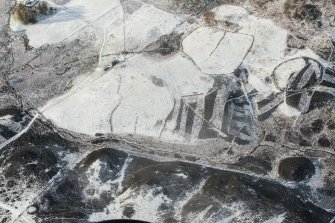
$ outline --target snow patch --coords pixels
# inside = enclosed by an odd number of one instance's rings
[[[161,192],[159,192],[162,188],[142,188],[139,190],[134,191],[133,189],[129,188],[124,192],[115,197],[114,202],[110,204],[106,207],[104,212],[100,212],[91,214],[89,220],[94,222],[99,221],[115,219],[121,219],[125,218],[123,215],[123,209],[128,206],[133,208],[135,214],[130,218],[134,219],[151,222],[160,222],[159,217],[159,208],[162,204],[172,202],[169,198]]]
[[[237,33],[227,32],[226,31],[208,27],[201,27],[193,32],[183,40],[183,48],[184,52],[188,54],[195,62],[200,68],[203,73],[210,74],[225,74],[232,73],[240,64],[246,55],[248,51],[252,44],[253,40],[252,36]]]
[[[214,82],[208,76],[204,75],[187,59],[178,54],[170,59],[158,62],[146,58],[141,55],[137,55],[127,59],[127,62],[121,66],[116,66],[110,71],[106,73],[96,71],[86,78],[78,77],[85,82],[85,84],[75,81],[73,92],[50,101],[47,105],[40,109],[46,117],[50,119],[58,126],[77,132],[93,135],[98,132],[105,133],[113,132],[114,133],[132,133],[158,137],[164,126],[165,119],[171,111],[174,105],[174,98],[180,99],[183,95],[188,95],[196,93],[205,93],[210,90]],[[152,75],[163,80],[164,84],[163,87],[155,85],[151,79]],[[165,131],[173,132],[173,126]],[[172,135],[167,133],[167,135],[163,134],[162,137],[169,137]]]
[[[284,221],[285,220],[286,212],[284,213],[279,215],[265,221],[264,223],[280,223]]]

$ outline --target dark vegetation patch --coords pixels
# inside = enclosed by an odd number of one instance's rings
[[[253,3],[257,6],[262,8],[263,7],[267,5],[268,4],[273,4],[273,1],[275,0],[252,0],[252,4]]]
[[[310,125],[303,125],[300,129],[301,134],[305,136],[306,137],[310,137],[314,134],[318,134],[319,133],[323,130],[324,126],[324,121],[320,119],[316,119],[318,120],[314,120]]]
[[[99,160],[103,162],[108,166],[106,167],[116,172],[116,170],[120,170],[124,163],[124,161],[127,157],[126,153],[109,148],[102,148],[104,149],[99,149],[94,151],[88,155],[86,157],[81,163],[81,171],[86,171],[92,164],[98,160]]]
[[[275,142],[276,140],[276,136],[270,133],[271,134],[266,135],[265,137],[265,141]]]
[[[309,4],[307,1],[303,0],[287,0],[285,3],[284,8],[284,12],[287,17],[297,19],[295,20],[302,21],[308,21],[308,22],[317,20],[321,18],[322,13],[318,6],[313,4]]]
[[[322,130],[324,126],[324,124],[323,120],[319,119],[316,120],[311,124],[312,130],[314,133],[320,133]]]
[[[13,13],[14,18],[25,24],[33,24],[35,23],[44,16],[48,16],[54,14],[56,10],[55,8],[49,7],[47,3],[43,1],[43,2],[38,3],[36,6],[32,7],[27,6],[23,3],[19,3],[14,9],[12,13]]]
[[[6,126],[2,125],[0,125],[0,135],[5,138],[8,139],[16,135],[16,132],[12,131],[11,129]]]
[[[301,134],[305,135],[304,136],[308,137],[312,136],[313,132],[312,133],[312,128],[309,126],[302,126],[300,129]]]
[[[285,137],[288,141],[289,142],[293,143],[300,146],[311,146],[311,143],[307,140],[302,137],[299,133],[295,132],[288,131],[285,135]]]
[[[196,191],[182,208],[182,217],[195,213],[200,213],[212,204],[213,208],[209,211],[218,212],[223,204],[229,205],[240,200],[245,204],[245,208],[260,216],[259,220],[268,219],[275,214],[280,213],[284,210],[288,212],[284,219],[290,222],[328,222],[333,218],[332,214],[308,202],[304,202],[308,194],[296,187],[286,187],[278,182],[229,171],[217,170],[183,162],[159,162],[134,156],[127,169],[122,185],[122,193],[129,190],[136,194],[148,189],[154,189],[153,196],[157,196],[161,193],[171,199],[171,203],[164,203],[159,205],[159,213],[164,215],[162,222],[173,222],[174,206],[190,192]],[[83,192],[87,187],[87,181],[83,180],[81,172],[77,170],[83,167],[78,165],[76,170],[68,172],[61,180],[57,182],[44,193],[40,197],[34,204],[36,212],[35,216],[45,221],[55,218],[87,219],[92,212],[103,211],[106,206],[112,202],[116,195],[112,189],[98,198],[87,198]],[[97,159],[122,160],[118,163],[113,164],[121,165],[108,174],[116,175],[123,166],[124,153],[111,149],[102,149],[93,152],[85,158],[87,165]],[[124,218],[131,218],[135,215],[134,206],[138,203],[128,203],[122,209]],[[294,168],[294,173],[305,173],[304,169],[309,169],[309,163],[305,164],[305,160],[299,160],[298,165],[303,164],[301,168]],[[195,189],[203,180],[205,185],[199,190]],[[290,161],[290,166],[294,166],[295,162]]]
[[[326,136],[323,136],[318,139],[318,144],[323,147],[330,147],[331,146],[331,142],[329,140]]]
[[[266,174],[272,170],[272,167],[271,162],[270,162],[266,160],[261,157],[247,156],[240,157],[236,165],[239,166],[246,168],[246,169],[256,173],[259,174]]]
[[[197,158],[193,156],[187,156],[184,158],[188,161],[195,162],[197,161]]]
[[[174,3],[180,12],[181,11],[187,13],[198,13],[206,4],[208,0],[200,0],[196,1],[190,0],[173,0],[174,2]]]
[[[196,165],[180,162],[164,162],[160,163],[156,162],[150,165],[141,162],[147,162],[145,159],[141,160],[137,160],[137,157],[131,164],[130,169],[128,169],[129,177],[127,177],[123,183],[124,187],[122,190],[125,191],[132,187],[135,191],[143,186],[151,188],[162,188],[162,192],[171,199],[173,200],[177,199],[185,194],[185,191],[192,190],[193,187],[199,183],[200,183],[204,176],[206,176],[206,169],[202,169]],[[139,167],[144,164],[144,169]],[[136,170],[131,173],[131,169]],[[186,177],[181,177],[180,175],[184,175]]]
[[[177,10],[185,13],[192,14],[201,14],[216,7],[223,5],[241,5],[245,2],[247,1],[243,0],[196,0],[198,1],[192,0],[173,0],[175,7],[176,5]],[[264,1],[266,0],[261,0]]]
[[[174,157],[177,159],[181,159],[182,157],[182,156],[178,154],[174,154]]]
[[[129,205],[128,205],[124,208],[123,212],[123,216],[128,217],[126,218],[131,218],[135,213],[134,207]]]
[[[4,172],[6,178],[11,178],[30,177],[34,176],[43,182],[46,182],[52,178],[57,172],[59,168],[57,168],[58,158],[51,150],[36,148],[22,148],[15,153],[10,156],[3,164],[6,168]],[[44,171],[49,168],[49,171]]]
[[[174,33],[173,31],[173,33],[160,37],[157,41],[149,45],[145,50],[146,51],[148,51],[149,55],[155,54],[159,54],[161,56],[167,56],[172,55],[176,53],[180,50],[182,38],[183,33]]]
[[[315,174],[315,167],[312,162],[312,161],[307,158],[303,157],[290,157],[284,159],[280,161],[279,166],[279,173],[280,177],[286,180],[299,182],[304,180],[309,179]]]
[[[328,129],[333,130],[335,129],[335,122],[334,121],[330,121],[327,123]]]
[[[153,84],[159,87],[163,87],[164,86],[164,82],[163,79],[159,78],[155,76],[151,76],[151,78],[150,78]]]

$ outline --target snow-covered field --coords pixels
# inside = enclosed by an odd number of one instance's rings
[[[200,68],[203,73],[212,74],[228,74],[233,73],[242,61],[247,54],[249,50],[253,43],[253,37],[250,35],[228,32],[224,30],[210,28],[208,27],[201,27],[190,34],[183,42],[183,48],[184,52],[188,54],[195,62]]]
[[[213,9],[216,23],[215,27],[208,27],[201,18],[197,18],[195,24],[183,24],[184,30],[177,30],[186,17],[167,12],[137,0],[137,8],[130,13],[125,11],[119,0],[108,1],[104,0],[76,0],[64,4],[56,15],[33,25],[23,25],[11,20],[11,27],[15,30],[25,29],[32,46],[38,47],[44,44],[50,44],[77,38],[81,30],[94,28],[97,39],[96,45],[100,55],[99,67],[94,73],[86,73],[75,80],[73,88],[63,95],[48,102],[40,111],[57,125],[70,130],[91,135],[98,133],[126,133],[157,137],[167,140],[183,139],[183,135],[176,132],[177,120],[183,97],[195,95],[198,105],[194,112],[196,117],[192,125],[192,138],[197,138],[203,121],[200,114],[204,112],[204,97],[214,85],[213,75],[221,75],[232,76],[234,71],[242,64],[249,70],[248,83],[264,97],[280,90],[272,82],[266,81],[278,65],[292,58],[304,56],[318,59],[318,57],[308,49],[286,53],[288,32],[268,20],[250,15],[245,9],[235,6],[223,6]],[[181,50],[172,56],[158,59],[139,52],[162,36],[174,32],[185,32],[180,44]],[[303,65],[298,60],[282,65],[276,72],[276,81],[284,87],[289,77],[289,72],[298,71]],[[103,56],[118,54],[121,58],[123,50],[136,52],[138,53],[125,55],[125,61],[108,71],[103,71],[104,66],[110,64],[115,57]],[[284,102],[277,111],[288,116],[299,115],[298,111],[293,112]],[[182,130],[187,124],[187,118],[184,114],[180,119]],[[227,22],[233,24],[234,30],[226,26]]]

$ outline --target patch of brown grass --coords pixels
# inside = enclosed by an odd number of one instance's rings
[[[43,2],[38,3],[35,7],[29,7],[21,3],[18,4],[14,9],[12,14],[15,19],[25,24],[33,24],[35,23],[44,16],[48,16],[53,14],[56,10],[54,8],[50,7],[49,7],[47,3],[43,1]]]
[[[204,16],[204,20],[206,24],[206,25],[211,26],[215,26],[217,23],[215,19],[215,13],[211,11],[207,11],[209,12],[204,13],[203,18]]]
[[[31,8],[28,7],[21,3],[19,3],[15,8],[13,12],[13,14],[14,18],[20,21],[25,24],[33,24],[37,22],[37,12]]]

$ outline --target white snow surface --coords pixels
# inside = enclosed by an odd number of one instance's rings
[[[105,133],[110,132],[110,126],[109,121],[112,110],[117,106],[120,97],[117,93],[119,79],[117,75],[106,74],[104,75],[98,71],[91,74],[85,82],[86,84],[81,85],[78,89],[76,88],[64,96],[51,100],[45,107],[41,109],[45,116],[53,120],[55,124],[63,128],[69,129],[76,132],[84,133],[93,135],[96,133]]]
[[[117,67],[109,72],[105,73],[101,71],[97,71],[90,76],[88,81],[80,86],[78,90],[74,87],[74,93],[69,93],[66,97],[62,96],[50,101],[42,110],[45,116],[55,122],[58,126],[78,132],[94,135],[96,133],[107,133],[112,131],[115,133],[134,133],[138,134],[158,137],[164,125],[164,121],[173,108],[174,102],[174,98],[179,98],[183,95],[188,95],[195,92],[204,93],[208,91],[213,85],[213,80],[203,74],[188,60],[180,55],[178,55],[170,59],[154,63],[149,59],[141,55],[137,55],[128,59],[126,65]],[[164,87],[156,86],[151,79],[153,76],[163,79]]]
[[[249,49],[252,45],[253,40],[252,36],[237,33],[227,32],[223,30],[207,27],[202,27],[192,32],[188,37],[184,39],[183,44],[183,48],[184,52],[188,54],[195,62],[200,68],[203,73],[212,74],[226,74],[231,73],[239,66],[246,55]]]
[[[286,212],[270,219],[267,220],[263,223],[280,223],[284,221],[285,220]]]
[[[124,50],[124,38],[128,44],[125,49],[131,51],[141,49],[159,37],[172,31],[173,28],[182,22],[182,17],[177,15],[171,14],[147,4],[143,4],[142,7],[129,16],[125,13],[119,0],[74,0],[60,6],[54,6],[59,10],[56,14],[40,21],[36,24],[25,25],[17,21],[12,18],[10,22],[11,29],[15,31],[24,30],[29,38],[29,44],[34,47],[39,47],[45,44],[59,43],[65,40],[70,40],[77,37],[78,31],[84,30],[87,27],[93,27],[96,35],[101,42],[102,41],[104,30],[107,29],[107,42],[109,53],[117,53]],[[48,1],[52,5],[52,1]]]

